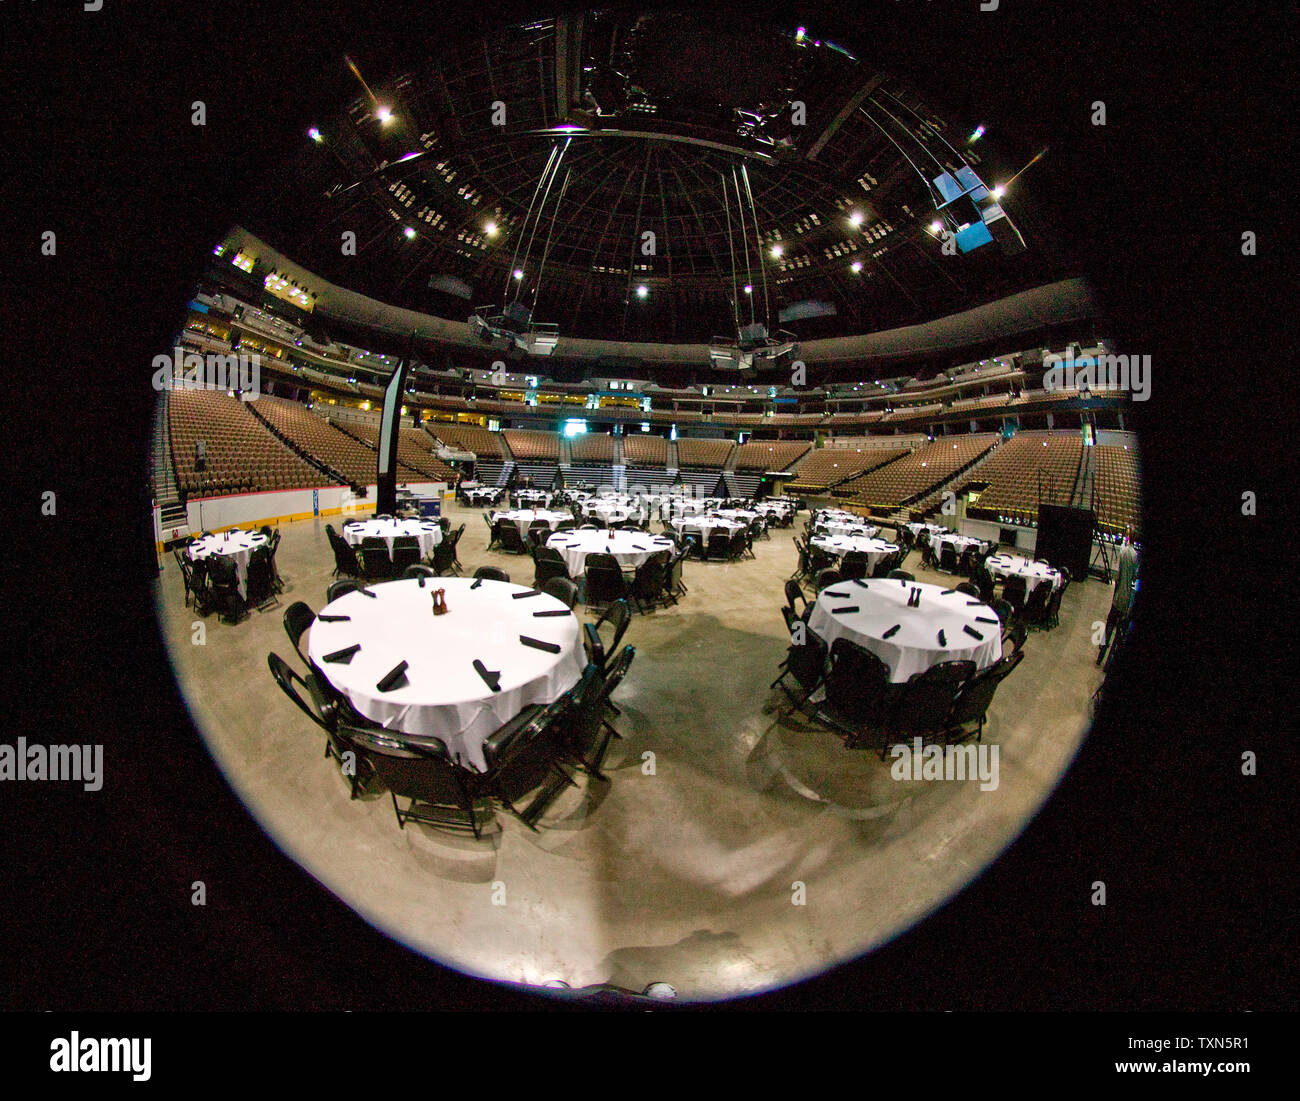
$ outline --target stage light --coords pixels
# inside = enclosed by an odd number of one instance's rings
[[[319,142],[323,140],[323,137],[320,131],[313,126],[308,132],[309,137],[315,142]]]
[[[390,109],[386,106],[378,106],[375,113],[376,117],[381,123],[386,125],[393,117]]]
[[[513,274],[515,279],[522,280],[524,276],[524,273],[522,269],[516,269]]]
[[[1005,192],[1005,188],[1000,185],[996,185],[991,191],[992,197],[996,200],[1000,200]]]
[[[643,299],[647,297],[648,293],[648,288],[644,285],[639,285],[636,289],[636,293],[638,297]]]
[[[860,273],[862,269],[862,265],[860,261],[854,261],[850,266],[852,272],[856,274]]]
[[[854,211],[850,214],[849,219],[850,223],[855,227],[859,227],[863,221],[863,216],[859,211]]]
[[[778,244],[773,246],[771,250],[771,255],[775,258],[779,258],[782,256],[783,252],[782,246]]]
[[[795,42],[802,42],[806,34],[806,28],[801,26],[796,29],[795,38]]]
[[[409,227],[405,227],[403,231],[404,235],[410,240],[416,236],[416,232],[413,228]]]
[[[929,228],[931,232],[937,235],[943,230],[943,226],[940,220],[936,219],[931,223]]]
[[[968,140],[972,142],[979,140],[985,133],[985,128],[982,124],[977,127]]]
[[[485,233],[489,236],[493,236],[497,233],[498,227],[494,222],[489,221],[484,227]]]
[[[744,293],[748,294],[752,294],[752,285],[746,284],[743,288]]]

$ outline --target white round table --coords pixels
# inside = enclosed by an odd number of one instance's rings
[[[857,536],[837,535],[833,536],[813,536],[810,540],[810,544],[837,557],[841,557],[850,552],[861,552],[867,555],[869,572],[873,573],[882,558],[899,550],[898,546],[876,538]]]
[[[857,522],[852,522],[840,520],[820,521],[815,525],[816,530],[832,535],[841,536],[846,536],[852,533],[862,533],[868,538],[876,536],[880,530],[878,526],[871,525],[858,518]]]
[[[612,523],[623,522],[636,514],[635,507],[622,503],[599,500],[586,502],[582,507],[583,515],[603,523]]]
[[[746,523],[716,515],[681,517],[672,519],[669,524],[680,533],[686,530],[697,531],[706,537],[711,530],[718,529],[723,530],[729,534],[743,530],[747,527]]]
[[[421,558],[428,557],[442,540],[442,529],[436,521],[414,520],[371,520],[345,525],[342,533],[346,542],[353,546],[359,546],[365,538],[383,538],[387,544],[391,560],[394,540],[400,536],[414,536],[418,539]]]
[[[831,647],[838,638],[846,637],[872,652],[890,667],[892,682],[900,683],[942,661],[973,660],[980,671],[996,662],[1002,656],[1000,620],[989,606],[962,592],[935,585],[894,579],[876,579],[863,582],[841,582],[830,586],[819,595],[808,620],[808,626]],[[910,608],[907,601],[914,590],[920,590],[920,606]],[[982,637],[976,637],[965,631],[966,626]],[[856,610],[835,612],[833,608]],[[938,641],[941,630],[945,641]]]
[[[242,597],[247,598],[247,566],[253,550],[268,543],[267,537],[261,533],[236,529],[215,534],[197,540],[189,546],[187,554],[192,562],[215,556],[224,556],[234,558],[238,588]]]
[[[513,490],[513,498],[516,503],[521,504],[548,506],[550,502],[552,495],[549,491],[533,489]]]
[[[742,524],[747,526],[749,522],[758,517],[758,512],[748,509],[718,509],[715,514],[720,517],[731,520],[738,521]]]
[[[543,593],[517,600],[513,594],[531,592],[527,587],[494,581],[444,577],[424,580],[410,579],[370,586],[373,597],[354,590],[322,608],[321,615],[350,617],[341,622],[313,621],[306,650],[310,659],[361,714],[385,728],[414,738],[436,738],[444,742],[455,761],[481,772],[487,768],[482,749],[485,739],[529,705],[551,703],[578,682],[586,663],[579,621],[561,601]],[[386,692],[378,685],[402,661],[406,661],[405,680]],[[432,593],[444,589],[448,613],[438,617],[432,614]],[[357,644],[360,648],[344,663],[328,661],[326,657]],[[500,674],[496,692],[474,667],[477,659],[490,674]],[[521,635],[560,647],[555,653],[519,642]],[[566,615],[537,617],[536,613],[560,611]]]
[[[526,537],[531,524],[537,521],[544,521],[553,532],[560,523],[573,520],[572,513],[542,509],[521,509],[503,512],[492,512],[489,517],[494,523],[501,518],[514,522],[522,536]]]
[[[501,498],[505,490],[500,487],[479,487],[463,491],[467,500],[472,504],[494,503]]]
[[[910,522],[904,525],[914,536],[918,536],[923,529],[932,535],[951,534],[951,529],[936,525],[927,523],[915,522]]]
[[[1033,562],[1023,558],[1006,554],[999,554],[988,557],[985,564],[993,578],[1005,578],[1013,575],[1023,577],[1026,582],[1026,593],[1031,592],[1046,580],[1054,589],[1060,588],[1064,578],[1058,570],[1044,562]]]
[[[931,547],[937,559],[940,555],[941,547],[945,545],[951,545],[959,559],[968,548],[980,549],[985,544],[980,540],[950,532],[932,536],[931,541]]]
[[[672,540],[639,532],[615,531],[611,534],[605,529],[594,531],[569,531],[552,535],[545,545],[558,551],[564,560],[570,576],[575,578],[585,573],[585,563],[588,555],[595,553],[611,553],[621,569],[633,569],[640,566],[655,552],[676,550]]]

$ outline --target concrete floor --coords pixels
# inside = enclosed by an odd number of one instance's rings
[[[473,975],[537,985],[560,979],[574,988],[604,982],[639,991],[652,981],[668,982],[686,999],[715,999],[786,985],[883,944],[956,893],[1013,840],[1057,784],[1086,734],[1088,702],[1100,679],[1090,635],[1108,609],[1112,587],[1093,580],[1069,587],[1056,630],[1031,633],[1021,667],[1003,683],[990,711],[984,739],[1000,746],[1000,786],[983,792],[976,782],[895,781],[875,752],[846,750],[838,738],[789,712],[785,693],[767,688],[786,649],[782,584],[797,564],[792,539],[805,520],[756,546],[757,562],[685,564],[689,593],[677,607],[634,617],[626,637],[638,654],[616,698],[623,712],[606,768],[610,781],[567,790],[534,833],[502,812],[499,829],[479,843],[395,822],[389,796],[352,801],[336,766],[322,757],[324,738],[278,690],[265,664],[271,649],[298,664],[281,625],[282,609],[298,598],[319,610],[333,563],[322,520],[284,524],[278,562],[286,587],[279,606],[230,627],[209,616],[204,645],[193,644],[195,615],[183,606],[181,578],[169,554],[158,584],[158,609],[183,692],[215,758],[256,819],[286,853],[375,926],[417,950]],[[531,561],[486,550],[487,530],[479,511],[450,507],[453,524],[467,523],[459,554],[467,570],[493,563],[530,584]],[[920,581],[952,581],[922,569],[915,552],[905,565]]]

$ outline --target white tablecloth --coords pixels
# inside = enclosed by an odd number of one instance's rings
[[[416,737],[436,737],[444,742],[457,762],[481,771],[487,767],[481,750],[484,740],[530,704],[549,704],[577,683],[587,660],[576,615],[537,618],[534,613],[569,609],[560,601],[545,594],[515,600],[511,594],[528,591],[525,586],[485,580],[474,590],[472,578],[428,578],[423,588],[415,578],[370,586],[375,598],[353,591],[326,606],[320,614],[350,616],[349,621],[333,623],[316,620],[310,629],[307,655],[363,715],[388,729]],[[408,662],[406,686],[382,693],[376,684],[402,661]],[[476,658],[491,672],[500,672],[499,691],[493,692],[473,667]],[[325,656],[357,643],[362,647],[346,664],[324,662]],[[520,643],[520,635],[561,645],[557,655]],[[432,615],[432,593],[443,588],[449,612],[441,617]]]
[[[994,578],[1004,578],[1014,575],[1024,577],[1026,581],[1026,592],[1031,592],[1040,584],[1045,581],[1049,582],[1054,589],[1062,587],[1063,578],[1059,571],[1045,563],[1033,562],[1013,555],[999,554],[988,557],[986,567]]]
[[[247,568],[252,550],[267,543],[267,537],[259,532],[251,532],[240,530],[233,530],[214,534],[195,541],[188,549],[188,555],[192,562],[215,555],[232,557],[235,561],[237,582],[240,595],[247,600]]]
[[[400,536],[413,536],[418,539],[421,558],[428,557],[442,540],[441,526],[435,521],[423,520],[370,520],[344,526],[343,537],[352,546],[359,546],[366,537],[381,537],[387,542],[390,559],[393,552],[393,541]]]
[[[493,522],[499,519],[506,519],[515,523],[521,535],[526,537],[530,525],[536,521],[544,521],[553,532],[561,522],[574,520],[570,512],[553,511],[542,509],[520,509],[506,512],[494,512],[489,515]]]
[[[951,545],[959,558],[970,546],[979,549],[983,543],[977,539],[951,533],[940,534],[931,537],[931,546],[937,559],[940,554],[941,547],[945,545]]]
[[[472,504],[493,503],[502,497],[504,489],[500,487],[479,487],[464,491],[466,499]]]
[[[858,551],[867,554],[869,571],[874,571],[882,558],[899,550],[898,546],[875,538],[856,536],[836,535],[834,536],[813,536],[810,540],[810,544],[838,557],[852,551]]]
[[[720,516],[697,516],[676,518],[670,521],[671,526],[680,533],[686,530],[701,532],[706,537],[711,530],[718,529],[731,533],[745,529],[747,525],[739,521],[724,518]]]
[[[548,506],[550,502],[552,495],[549,491],[534,489],[513,490],[513,498],[516,503],[520,504]]]
[[[746,509],[720,509],[716,511],[716,515],[723,518],[738,521],[746,526],[754,519],[758,516],[757,512]]]
[[[858,519],[854,522],[840,520],[824,521],[819,521],[815,526],[817,530],[825,532],[831,535],[847,536],[851,531],[862,532],[869,538],[877,535],[880,530],[878,526],[867,524],[864,520]]]
[[[584,503],[582,507],[583,515],[602,523],[615,523],[624,521],[636,515],[635,507],[620,503],[597,500]]]
[[[814,524],[826,522],[848,523],[858,526],[865,525],[868,521],[862,516],[845,510],[826,508],[815,513],[813,519]]]
[[[1000,621],[990,607],[958,590],[945,591],[942,586],[891,579],[868,580],[865,586],[856,582],[840,582],[822,591],[809,617],[809,628],[832,646],[839,637],[846,637],[873,652],[890,667],[892,681],[899,683],[943,661],[973,660],[981,671],[1002,657]],[[906,606],[913,589],[921,590],[920,607]],[[978,640],[962,630],[967,624],[984,637]],[[832,614],[837,606],[859,609],[845,614]],[[884,633],[897,624],[902,626],[889,639],[883,638]],[[939,644],[938,632],[943,629],[946,644]]]
[[[630,569],[640,566],[655,552],[675,550],[674,544],[668,539],[637,532],[615,531],[610,535],[605,529],[595,531],[569,531],[552,535],[546,545],[557,550],[564,559],[570,576],[575,578],[584,573],[587,555],[594,553],[612,553],[621,568]]]
[[[951,533],[951,529],[929,523],[912,522],[904,525],[915,537],[923,530],[929,532],[932,536],[940,534]]]

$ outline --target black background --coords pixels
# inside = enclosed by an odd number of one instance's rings
[[[823,32],[1021,149],[1053,145],[1032,181],[1068,212],[1068,242],[1100,290],[1117,347],[1153,356],[1152,399],[1138,410],[1146,507],[1142,597],[1131,659],[1114,675],[1105,711],[1053,798],[1016,843],[957,898],[876,954],[781,992],[725,1004],[728,1009],[1264,1009],[1294,1007],[1295,938],[1281,936],[1294,884],[1289,736],[1294,687],[1280,705],[1253,653],[1294,654],[1277,626],[1295,582],[1278,489],[1293,463],[1281,374],[1294,354],[1293,303],[1276,293],[1295,236],[1280,233],[1289,194],[1272,186],[1278,163],[1295,155],[1279,56],[1295,35],[1268,6],[1002,3],[994,14],[965,2],[745,7]],[[405,42],[470,35],[539,6],[106,4],[97,14],[72,5],[3,3],[6,40],[3,294],[10,403],[6,432],[5,630],[14,647],[5,665],[6,739],[105,743],[106,787],[94,795],[70,785],[4,784],[3,890],[0,894],[0,999],[8,1009],[550,1009],[557,1003],[441,969],[376,932],[271,845],[216,771],[181,702],[154,622],[147,477],[152,355],[171,346],[197,273],[270,167],[357,90],[341,58],[387,59]],[[1281,590],[1263,587],[1255,573],[1270,559],[1285,572]],[[57,257],[40,256],[42,230],[58,232]],[[207,882],[207,907],[189,905],[192,880]],[[1241,256],[1240,233],[1258,233],[1259,256]],[[1258,517],[1241,516],[1242,491],[1258,493]],[[1089,905],[1090,884],[1106,881],[1108,906]],[[1242,751],[1258,753],[1259,775],[1241,776]],[[193,99],[206,101],[207,127],[189,124]],[[1108,126],[1088,122],[1095,99],[1107,102]],[[57,492],[57,516],[39,515],[43,491]]]

